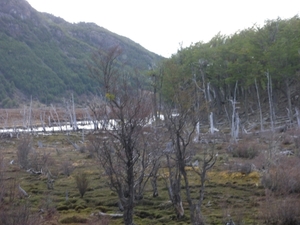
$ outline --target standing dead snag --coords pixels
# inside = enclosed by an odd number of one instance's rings
[[[165,65],[164,83],[162,90],[164,91],[165,109],[165,126],[170,139],[171,151],[167,151],[166,158],[169,171],[169,177],[168,188],[170,197],[178,218],[184,216],[184,211],[182,206],[181,191],[181,186],[184,186],[187,201],[190,212],[191,225],[203,224],[203,220],[200,207],[203,202],[192,198],[190,188],[190,183],[186,168],[190,163],[195,154],[203,155],[205,152],[199,149],[200,144],[199,139],[201,138],[199,126],[200,122],[200,99],[204,100],[205,105],[209,108],[211,100],[210,91],[210,85],[205,83],[204,73],[202,73],[202,80],[203,90],[196,81],[195,76],[186,74],[181,70],[181,64],[177,60],[173,61],[169,60]],[[202,181],[206,179],[206,171],[213,166],[214,156],[212,159],[208,158],[204,158],[204,163],[203,172],[201,173]],[[214,131],[213,121],[211,116],[211,131]],[[201,98],[199,90],[202,90],[204,96]],[[200,200],[204,198],[204,191],[202,192]],[[193,140],[195,140],[195,144],[199,144],[193,146]],[[177,110],[174,114],[172,109]],[[204,190],[204,186],[199,191]],[[210,113],[209,109],[206,113]]]
[[[190,122],[191,111],[187,108],[183,107],[178,111],[178,115],[174,116],[170,109],[166,119],[166,127],[171,140],[169,149],[166,155],[169,172],[169,195],[174,206],[175,211],[178,218],[184,217],[184,210],[182,205],[181,192],[181,176],[183,177],[184,181],[187,198],[191,205],[191,199],[189,187],[189,183],[186,171],[185,172],[186,161],[189,156],[190,152],[188,147],[192,140],[192,136],[196,128],[197,121]],[[175,158],[173,159],[174,167],[171,163],[171,158]]]
[[[74,101],[73,93],[71,96],[71,102],[72,106],[70,106],[70,102],[66,100],[64,100],[66,111],[67,117],[68,117],[70,121],[70,125],[72,126],[73,130],[77,130],[78,129],[76,115]]]
[[[202,205],[205,193],[205,183],[207,179],[207,172],[215,165],[217,158],[217,154],[215,154],[214,150],[214,146],[210,147],[211,146],[205,146],[201,148],[202,157],[198,155],[194,157],[193,161],[198,163],[196,164],[198,165],[192,164],[194,163],[191,164],[194,172],[200,177],[200,185],[199,196],[200,196],[193,208],[194,209],[197,216],[199,216],[199,212],[196,210],[200,210]]]
[[[276,121],[274,121],[276,117],[275,118],[275,113],[273,99],[273,94],[272,83],[272,79],[269,73],[269,71],[266,71],[265,74],[267,78],[268,81],[267,86],[268,93],[269,105],[270,115],[271,131],[274,132],[274,122]]]
[[[117,59],[121,52],[118,47],[114,47],[105,52],[100,51],[93,55],[92,64],[89,66],[92,77],[98,80],[101,85],[103,98],[105,95],[103,116],[109,124],[105,128],[109,127],[111,129],[104,129],[97,135],[90,137],[90,141],[96,152],[101,165],[109,179],[108,183],[112,189],[117,193],[119,200],[119,208],[124,211],[123,216],[124,224],[129,225],[133,225],[133,216],[134,202],[143,197],[143,190],[151,175],[156,161],[156,155],[151,153],[148,143],[151,132],[145,131],[149,116],[151,113],[151,98],[150,93],[142,90],[138,80],[136,79],[129,80],[125,75],[120,75],[117,63]]]
[[[122,93],[119,97],[117,91],[114,99],[110,99],[109,104],[115,117],[116,123],[111,125],[113,128],[102,133],[103,137],[98,137],[98,141],[102,142],[102,145],[93,144],[99,147],[97,150],[98,158],[102,166],[109,178],[109,184],[112,190],[116,191],[118,195],[120,203],[120,208],[124,210],[123,216],[125,224],[133,224],[133,213],[134,201],[142,197],[143,191],[145,184],[149,179],[144,175],[152,169],[149,168],[151,156],[149,153],[149,149],[144,142],[147,141],[147,137],[148,133],[143,131],[147,123],[147,119],[146,115],[150,112],[151,108],[147,103],[150,99],[147,93],[137,90],[134,95],[129,95],[126,89],[121,89],[126,93]]]
[[[260,98],[259,91],[256,78],[255,79],[255,86],[257,97],[259,111],[260,123],[260,130],[262,131],[264,130],[263,123],[262,109],[261,104]]]
[[[232,107],[232,111],[231,128],[231,134],[232,140],[235,144],[237,141],[237,140],[239,133],[240,120],[238,115],[237,106],[238,102],[236,102],[236,94],[238,82],[236,82],[235,87],[234,97],[232,101],[231,99]]]
[[[172,155],[174,152],[169,151],[165,153],[167,165],[168,170],[167,177],[164,177],[168,191],[169,197],[173,205],[177,218],[182,218],[184,215],[184,210],[182,202],[181,193],[181,175],[178,167],[176,164]]]
[[[119,57],[122,53],[122,49],[118,46],[114,46],[108,49],[109,50],[104,51],[100,49],[96,52],[93,54],[91,59],[92,61],[88,66],[88,67],[90,71],[90,76],[94,79],[100,83],[100,87],[102,91],[103,97],[108,93],[110,93],[110,89],[112,88],[112,84],[116,83],[118,78],[119,72],[118,68],[117,67],[117,61]]]

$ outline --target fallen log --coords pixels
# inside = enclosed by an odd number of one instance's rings
[[[119,218],[123,217],[123,214],[114,214],[104,213],[100,211],[98,213],[92,214],[94,215],[103,216],[107,216],[113,218]]]

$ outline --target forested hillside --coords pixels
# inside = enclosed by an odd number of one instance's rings
[[[16,106],[20,97],[27,100],[31,97],[38,101],[49,104],[60,100],[65,96],[67,92],[71,92],[78,96],[84,95],[95,94],[97,85],[89,76],[89,71],[87,65],[92,53],[98,50],[106,50],[114,46],[118,46],[122,50],[122,54],[119,58],[120,62],[125,65],[125,69],[130,74],[137,70],[142,71],[146,69],[157,61],[161,60],[162,57],[148,51],[143,47],[127,38],[120,36],[94,24],[90,23],[84,23],[72,24],[67,22],[62,19],[49,14],[39,12],[34,9],[24,0],[0,0],[0,105],[3,107],[11,107]]]
[[[162,90],[162,94],[171,101],[178,88],[185,90],[199,99],[196,109],[204,111],[204,119],[208,120],[208,116],[212,111],[216,119],[227,118],[231,122],[232,112],[233,109],[237,110],[239,115],[246,120],[251,116],[255,116],[258,123],[264,121],[273,122],[277,116],[287,117],[289,121],[296,121],[297,111],[299,106],[300,44],[300,20],[298,16],[286,20],[278,19],[266,21],[263,27],[254,26],[248,29],[239,31],[234,34],[229,36],[218,34],[207,43],[196,43],[185,49],[181,49],[174,55],[164,63],[163,69]]]

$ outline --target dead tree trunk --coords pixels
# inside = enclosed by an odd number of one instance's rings
[[[264,128],[263,127],[263,122],[262,109],[260,99],[259,91],[256,79],[255,77],[255,85],[257,97],[258,103],[259,112],[260,122],[260,129],[262,132]]]
[[[169,175],[167,185],[169,197],[174,207],[177,218],[182,218],[184,215],[184,210],[181,197],[181,175],[179,170],[178,165],[175,165],[175,170],[174,172],[174,167],[172,164],[171,166],[170,157],[167,153],[166,158],[167,156],[167,162],[169,173]]]
[[[232,141],[235,142],[236,142],[238,137],[239,131],[239,119],[236,104],[237,104],[236,99],[237,83],[236,81],[234,96],[233,100],[231,100],[232,106],[232,111],[231,128],[231,133]]]
[[[75,107],[73,93],[72,94],[72,109],[73,117],[72,115],[73,121],[72,120],[73,125],[73,130],[77,130],[78,129],[76,115]]]
[[[300,116],[299,109],[297,107],[295,108],[297,121],[298,129],[300,128]]]
[[[268,94],[269,102],[270,118],[271,131],[274,132],[274,124],[275,116],[275,112],[273,104],[273,99],[272,82],[271,77],[269,73],[269,71],[267,71],[266,74],[268,82],[267,85]]]
[[[291,93],[289,85],[289,80],[287,77],[285,80],[286,92],[285,90],[286,94],[288,103],[288,118],[291,125],[293,123],[292,108],[291,97]]]

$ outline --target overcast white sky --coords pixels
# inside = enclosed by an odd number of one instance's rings
[[[250,27],[255,23],[262,25],[266,19],[275,19],[279,17],[283,19],[290,18],[300,13],[300,0],[183,0],[80,0],[27,0],[33,8],[41,12],[47,12],[60,17],[69,22],[93,22],[113,32],[131,39],[151,51],[163,56],[168,57],[177,52],[181,42],[184,47],[200,41],[207,42],[220,31],[223,34],[229,35],[237,31]]]

